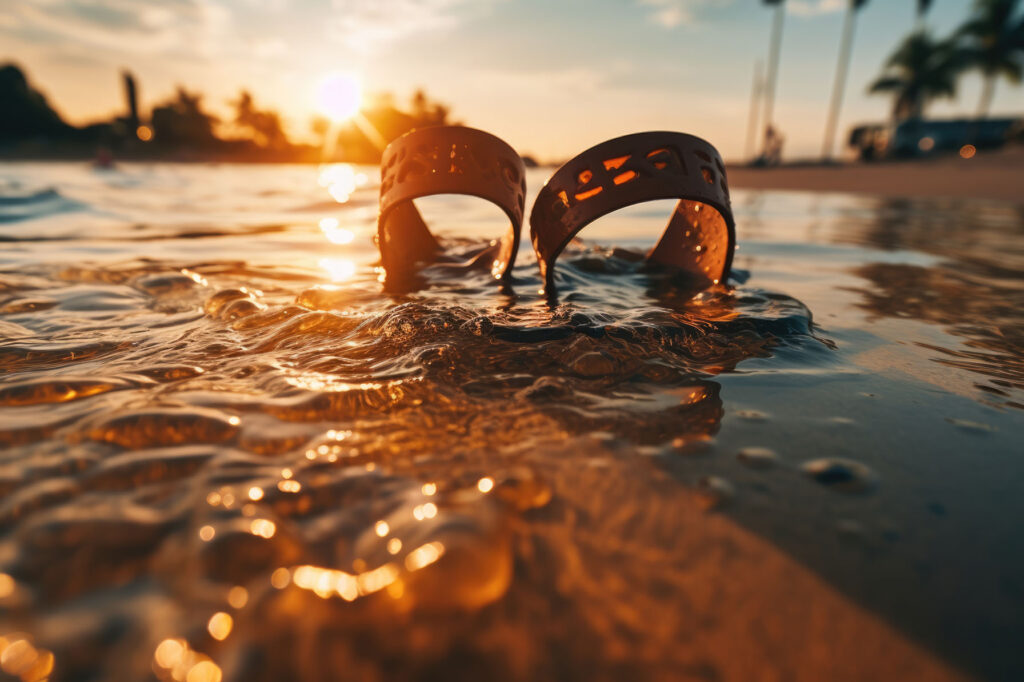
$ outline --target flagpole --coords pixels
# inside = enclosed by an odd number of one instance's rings
[[[764,123],[765,127],[764,146],[767,151],[768,130],[773,124],[775,95],[785,11],[785,0],[779,0],[776,5],[776,11],[773,21],[768,70],[764,109]]]
[[[749,161],[753,160],[755,152],[754,150],[759,120],[760,109],[759,108],[761,92],[763,88],[763,61],[759,59],[755,61],[750,103],[747,133],[745,149],[745,158]]]
[[[852,50],[852,45],[858,4],[855,0],[851,0],[844,21],[840,50],[840,57],[837,66],[822,152],[822,158],[826,161],[831,159],[834,146],[834,140],[843,98]]]

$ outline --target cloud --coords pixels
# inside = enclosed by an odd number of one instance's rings
[[[253,48],[253,52],[256,57],[263,59],[274,59],[286,55],[289,51],[289,46],[285,41],[275,38],[255,42]]]
[[[812,16],[831,13],[844,10],[849,6],[849,0],[790,0],[787,4],[788,11],[792,14],[800,16]]]
[[[500,69],[473,69],[468,72],[467,78],[474,91],[481,92],[492,90],[505,97],[529,101],[547,101],[555,93],[572,97],[584,94],[604,93],[608,74],[602,69],[586,67],[573,67],[560,69],[547,69],[542,73],[533,70],[516,68]]]
[[[37,33],[60,40],[64,45],[86,45],[122,51],[154,54],[209,55],[217,50],[230,17],[227,10],[211,0],[65,0],[59,3],[52,0],[22,0],[13,6],[12,18],[16,29]]]
[[[649,20],[665,28],[674,28],[678,26],[692,24],[695,20],[695,13],[703,6],[715,6],[720,7],[727,4],[732,0],[637,0],[638,4],[649,9]]]
[[[470,12],[492,3],[495,0],[378,0],[371,2],[364,0],[333,0],[336,17],[330,29],[330,36],[358,52],[370,52],[415,34],[447,31],[463,22]]]

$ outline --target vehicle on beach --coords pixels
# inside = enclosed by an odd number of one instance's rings
[[[966,145],[972,145],[978,149],[991,149],[1000,147],[1012,140],[1019,138],[1024,130],[1024,118],[994,118],[981,120],[969,118],[938,120],[925,120],[917,118],[905,120],[894,124],[867,124],[854,127],[849,134],[848,146],[855,150],[858,158],[865,161],[893,158],[921,157],[944,152],[958,151]]]

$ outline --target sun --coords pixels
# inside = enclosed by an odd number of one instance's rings
[[[324,77],[319,83],[316,95],[318,111],[336,123],[349,118],[358,112],[362,102],[361,83],[357,77],[349,73],[333,73]]]

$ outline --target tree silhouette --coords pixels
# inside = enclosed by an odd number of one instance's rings
[[[251,93],[244,89],[240,92],[238,100],[232,102],[236,112],[234,123],[239,127],[249,132],[254,142],[259,146],[277,149],[288,146],[289,142],[284,132],[279,114],[270,110],[261,110],[256,107]]]
[[[387,143],[413,129],[434,126],[452,124],[449,106],[431,99],[421,88],[414,93],[409,101],[409,108],[406,112],[395,107],[395,98],[387,93],[379,93],[369,98],[369,105],[363,108],[353,119],[342,126],[338,132],[336,147],[344,160],[352,162],[373,163],[379,162],[382,150],[382,143]],[[367,136],[367,129],[372,129],[373,135]]]
[[[163,104],[153,108],[151,124],[154,134],[154,140],[162,145],[178,145],[200,147],[214,144],[217,140],[213,129],[218,119],[202,110],[202,94],[190,93],[182,87],[178,87],[175,97]]]
[[[935,98],[955,96],[957,78],[962,68],[962,57],[952,40],[933,40],[926,31],[922,30],[909,35],[887,61],[882,76],[869,86],[869,93],[890,93],[894,95],[893,117],[898,120],[921,117],[928,102]]]
[[[434,102],[430,100],[422,89],[417,89],[411,97],[410,106],[411,110],[410,115],[417,121],[418,127],[423,127],[433,125],[444,125],[447,121],[450,111],[449,107],[438,102]]]
[[[978,112],[980,119],[988,116],[999,77],[1005,77],[1013,83],[1020,84],[1024,71],[1024,17],[1014,17],[1020,5],[1019,0],[976,0],[971,17],[958,29],[956,36],[961,42],[963,57],[966,65],[981,72],[984,82]]]
[[[30,86],[21,69],[13,64],[7,64],[0,67],[0,140],[16,140],[39,135],[44,136],[63,136],[72,133],[73,129],[63,121],[47,102],[45,97]]]

